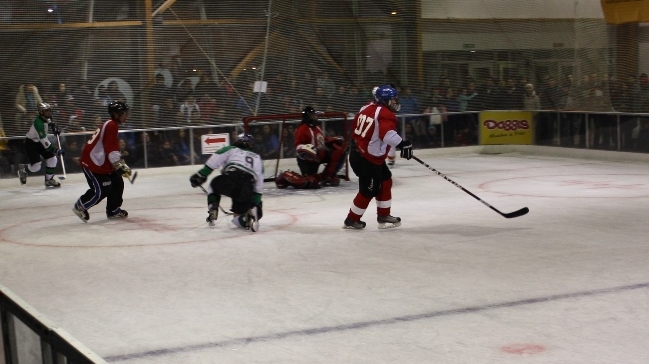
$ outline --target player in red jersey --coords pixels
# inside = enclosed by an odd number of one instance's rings
[[[319,125],[317,114],[313,107],[307,105],[302,112],[302,121],[295,133],[295,145],[298,165],[301,174],[291,171],[287,171],[280,174],[275,181],[278,188],[285,188],[289,186],[296,188],[312,189],[324,186],[337,186],[341,183],[337,175],[344,162],[347,155],[348,145],[341,136],[326,137]],[[321,164],[325,166],[322,173],[317,173]]]
[[[128,119],[129,113],[129,107],[126,103],[119,101],[110,103],[108,107],[110,119],[104,122],[95,132],[83,148],[80,162],[88,184],[89,188],[77,201],[73,208],[73,212],[85,223],[89,220],[88,209],[97,204],[107,197],[106,214],[109,219],[127,218],[128,213],[121,209],[123,199],[124,183],[122,177],[130,178],[131,170],[121,157],[118,140],[118,127]]]
[[[397,148],[401,150],[401,158],[412,159],[412,142],[402,139],[397,133],[397,119],[395,114],[400,108],[397,91],[394,87],[385,85],[377,88],[375,92],[375,100],[362,107],[354,120],[352,131],[353,140],[350,155],[350,166],[359,179],[359,191],[356,196],[345,220],[343,228],[350,229],[362,229],[367,225],[361,219],[371,200],[375,197],[377,208],[377,220],[380,228],[388,228],[400,226],[401,219],[390,215],[391,199],[392,175],[385,161],[391,148]]]

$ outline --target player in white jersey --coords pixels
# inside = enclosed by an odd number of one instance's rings
[[[27,181],[28,170],[33,173],[40,171],[42,162],[41,157],[45,162],[45,187],[51,187],[56,188],[60,187],[60,183],[53,178],[57,164],[57,156],[63,154],[63,151],[49,141],[47,134],[50,127],[54,135],[58,136],[60,133],[55,123],[51,121],[52,113],[52,107],[47,103],[39,103],[37,106],[38,114],[33,121],[25,139],[25,149],[29,162],[28,164],[19,164],[18,176],[22,185],[25,185]]]
[[[212,227],[218,216],[219,204],[222,196],[230,197],[232,201],[231,210],[234,216],[232,223],[239,227],[258,231],[259,221],[263,215],[262,206],[263,183],[264,179],[263,172],[263,163],[261,157],[256,153],[252,151],[254,140],[253,136],[247,133],[239,135],[233,146],[227,146],[216,151],[206,162],[202,169],[190,177],[190,182],[193,187],[201,186],[207,179],[214,169],[221,169],[221,174],[211,180],[207,198],[208,206],[208,216],[206,220]]]

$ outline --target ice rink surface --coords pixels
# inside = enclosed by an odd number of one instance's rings
[[[105,219],[105,201],[90,210],[90,222],[84,225],[71,211],[74,201],[88,188],[80,175],[69,175],[60,190],[44,190],[41,176],[31,177],[26,187],[18,187],[18,180],[0,181],[0,282],[110,363],[442,363],[645,364],[649,362],[649,162],[637,161],[612,161],[516,153],[492,155],[469,153],[437,155],[432,152],[415,152],[421,159],[504,213],[529,206],[530,214],[507,220],[417,162],[398,159],[394,174],[392,214],[403,219],[401,228],[377,230],[374,201],[364,216],[368,228],[355,232],[341,228],[357,188],[355,178],[337,188],[306,191],[278,190],[267,182],[260,231],[255,233],[235,228],[222,213],[214,228],[207,227],[205,194],[190,187],[188,179],[200,166],[142,170],[135,184],[126,184],[123,206],[130,218],[119,221]],[[229,198],[221,202],[228,209]]]

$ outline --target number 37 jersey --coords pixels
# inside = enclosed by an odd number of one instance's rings
[[[395,147],[403,140],[397,133],[397,120],[395,114],[387,108],[381,105],[374,103],[370,103],[362,107],[354,120],[352,133],[356,144],[356,148],[363,157],[372,163],[379,165],[384,162],[390,149]]]

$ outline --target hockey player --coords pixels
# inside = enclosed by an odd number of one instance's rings
[[[359,190],[345,219],[343,228],[350,229],[363,229],[367,224],[360,220],[372,199],[376,198],[377,212],[377,220],[380,228],[388,228],[400,226],[402,219],[390,215],[391,199],[392,175],[385,161],[391,148],[399,148],[401,152],[401,158],[412,159],[412,142],[402,139],[397,133],[397,121],[395,113],[400,109],[396,88],[385,85],[376,89],[376,101],[362,107],[354,120],[352,127],[353,140],[350,155],[350,166],[359,179]]]
[[[72,210],[83,222],[87,222],[89,218],[88,210],[105,198],[107,199],[106,214],[108,219],[119,219],[128,217],[127,211],[121,209],[123,201],[124,182],[122,177],[131,178],[132,171],[124,161],[120,152],[118,138],[118,127],[127,121],[129,114],[129,107],[125,102],[118,101],[109,103],[108,108],[110,119],[106,121],[98,128],[85,145],[82,151],[80,163],[88,184],[89,188],[77,201]]]
[[[341,183],[337,175],[344,162],[347,155],[348,145],[341,136],[326,137],[319,125],[318,115],[312,106],[306,106],[302,112],[302,121],[295,133],[295,143],[297,163],[301,174],[290,171],[283,172],[276,178],[275,182],[278,188],[285,188],[289,186],[296,188],[312,189],[324,186],[337,186]],[[320,165],[324,165],[324,172],[318,173]]]
[[[57,137],[60,133],[56,124],[51,120],[52,114],[52,107],[47,103],[38,103],[37,108],[38,114],[35,118],[25,138],[25,150],[30,164],[19,164],[18,175],[21,185],[25,185],[27,181],[27,168],[31,172],[36,172],[40,170],[42,162],[41,157],[45,160],[45,188],[60,188],[60,183],[54,179],[54,175],[57,164],[57,156],[62,155],[63,151],[49,141],[47,135],[49,126]]]
[[[239,227],[256,231],[259,227],[259,220],[263,217],[262,204],[263,182],[263,163],[261,157],[256,153],[252,151],[254,143],[254,137],[246,132],[239,135],[233,146],[227,146],[216,151],[205,163],[202,169],[190,177],[191,186],[195,188],[203,184],[214,169],[221,168],[221,174],[212,179],[207,197],[208,209],[208,216],[206,220],[212,227],[217,218],[221,196],[230,197],[232,201],[231,210],[233,214],[232,223]]]

